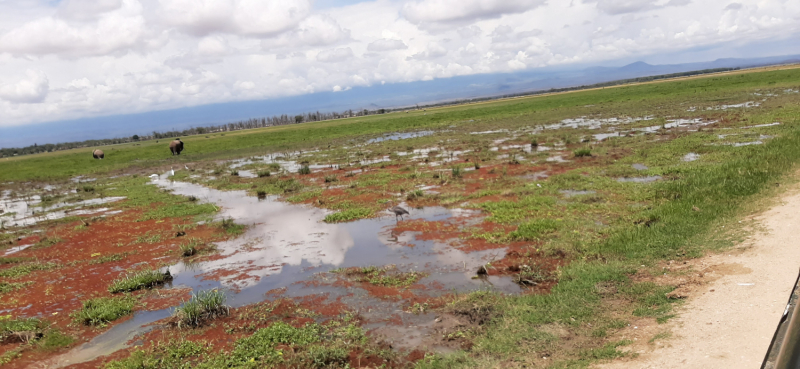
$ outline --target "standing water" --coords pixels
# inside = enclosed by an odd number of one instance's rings
[[[509,293],[519,292],[520,288],[507,277],[490,277],[486,280],[472,279],[478,266],[505,256],[505,250],[494,250],[465,253],[444,242],[416,240],[413,232],[396,234],[392,230],[397,222],[394,215],[340,224],[329,224],[322,222],[327,212],[313,207],[283,203],[273,196],[260,200],[241,191],[220,191],[189,183],[169,181],[164,174],[152,182],[179,195],[193,196],[221,207],[219,218],[230,218],[248,227],[244,234],[234,239],[216,244],[220,257],[210,261],[188,264],[181,262],[169,268],[175,278],[169,288],[189,287],[196,291],[220,288],[227,291],[229,306],[239,307],[268,300],[267,292],[281,289],[284,297],[295,297],[321,294],[331,300],[339,299],[364,317],[370,328],[380,328],[388,324],[387,320],[403,308],[402,301],[386,301],[371,296],[363,291],[312,283],[297,283],[323,277],[319,274],[338,268],[395,265],[398,271],[423,271],[429,275],[418,282],[426,287],[422,293],[433,296],[455,291],[463,292],[481,289],[492,289]],[[58,358],[50,366],[59,367],[91,360],[126,347],[132,338],[152,328],[151,323],[170,316],[172,308],[157,311],[137,312],[132,319],[118,325],[87,343]],[[476,215],[473,211],[432,207],[412,211],[408,219],[443,220]],[[419,335],[436,318],[430,314],[416,315],[402,313],[402,321]]]

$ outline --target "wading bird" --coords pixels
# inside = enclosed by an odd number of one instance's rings
[[[399,206],[394,206],[388,209],[388,210],[396,215],[396,220],[398,216],[399,216],[402,221],[403,219],[403,214],[408,215],[409,213],[407,210]]]

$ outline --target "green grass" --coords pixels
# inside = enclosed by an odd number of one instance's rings
[[[0,342],[17,333],[25,332],[29,332],[33,334],[31,338],[35,338],[42,335],[45,330],[49,325],[49,323],[43,320],[36,318],[20,318],[14,319],[9,315],[7,316],[0,316]]]
[[[226,218],[219,221],[218,225],[226,234],[233,235],[238,235],[243,233],[245,229],[245,226],[235,223],[234,219],[230,218]]]
[[[43,237],[42,239],[33,246],[31,247],[34,249],[45,248],[50,247],[58,243],[63,242],[63,239],[62,239],[58,237]]]
[[[381,268],[374,266],[368,266],[366,267],[360,267],[341,269],[337,269],[330,271],[333,273],[341,274],[354,279],[355,281],[368,283],[379,286],[392,287],[407,287],[415,283],[422,278],[429,275],[426,273],[413,271],[409,272],[398,272],[394,271],[390,273],[392,268]]]
[[[542,219],[538,219],[519,225],[516,231],[512,232],[510,236],[512,239],[528,241],[535,241],[548,234],[557,231],[561,226],[561,222],[557,220],[546,218]]]
[[[75,338],[69,335],[65,334],[60,331],[56,329],[52,329],[45,332],[43,337],[37,341],[37,346],[42,349],[46,351],[53,351],[58,350],[71,345],[76,342]]]
[[[46,263],[42,262],[31,262],[22,264],[9,268],[0,270],[0,277],[7,278],[17,278],[25,276],[36,271],[45,271],[53,269],[60,267],[60,265],[55,263],[49,262]]]
[[[201,291],[197,294],[193,295],[191,299],[183,304],[175,310],[174,315],[177,319],[177,325],[180,327],[199,327],[207,321],[215,319],[217,317],[229,315],[229,307],[225,305],[226,297],[224,292],[219,290],[212,290],[210,291]]]
[[[580,148],[582,149],[575,150],[573,153],[575,157],[588,157],[592,156],[592,154],[591,149],[587,148]]]
[[[368,209],[362,208],[351,208],[335,213],[327,215],[324,220],[327,223],[336,223],[347,222],[359,219],[367,218],[373,215],[373,211]]]
[[[35,261],[35,258],[27,257],[0,257],[0,265],[15,264],[25,263],[28,262]]]
[[[166,343],[159,343],[147,351],[141,350],[137,350],[132,353],[130,357],[124,359],[112,361],[106,364],[103,368],[110,369],[190,369],[195,367],[195,362],[186,360],[204,354],[208,351],[206,346],[202,344],[190,341],[181,341],[177,342],[171,341]]]
[[[179,249],[182,256],[187,257],[195,255],[198,252],[199,240],[195,239],[191,239],[186,242],[179,244]]]
[[[133,166],[148,167],[201,160],[240,157],[260,152],[267,148],[276,152],[286,149],[309,148],[326,145],[337,146],[352,137],[422,129],[441,129],[454,125],[474,125],[478,122],[524,116],[534,112],[539,122],[550,122],[569,117],[576,110],[586,111],[585,105],[599,104],[595,109],[610,111],[624,110],[630,106],[645,106],[656,100],[665,103],[693,100],[700,106],[728,91],[739,91],[768,86],[775,89],[795,87],[799,72],[796,68],[754,73],[731,74],[684,80],[626,86],[536,97],[505,100],[496,102],[431,109],[426,113],[372,115],[364,117],[234,132],[209,138],[204,135],[183,137],[187,150],[179,157],[172,157],[163,142],[146,141],[133,144],[112,145],[104,148],[109,152],[106,161],[91,160],[89,154],[92,148],[87,148],[18,157],[0,162],[0,181],[14,181],[67,178],[77,175],[96,175]],[[627,109],[630,114],[638,114],[640,109]]]
[[[109,196],[124,196],[127,200],[114,205],[119,207],[130,208],[147,209],[139,221],[156,220],[175,217],[184,218],[215,214],[219,209],[213,204],[202,204],[188,197],[174,195],[149,183],[149,179],[140,177],[126,177],[114,181],[110,188],[104,188],[104,192]]]
[[[124,277],[113,281],[108,290],[112,293],[130,292],[135,290],[151,288],[161,285],[172,278],[159,270],[151,269],[146,269],[128,274]]]
[[[441,134],[373,145],[357,152],[337,148],[308,153],[289,159],[309,163],[354,163],[388,155],[393,162],[364,166],[365,173],[340,174],[344,196],[324,196],[324,185],[292,172],[263,178],[231,180],[227,175],[207,182],[207,186],[283,196],[290,202],[308,202],[340,212],[326,216],[326,222],[342,222],[372,216],[390,195],[429,185],[442,187],[424,198],[425,203],[483,209],[489,229],[474,227],[464,233],[493,242],[524,241],[527,258],[566,256],[565,265],[548,272],[533,261],[519,267],[518,282],[525,285],[557,280],[550,294],[528,294],[506,297],[476,294],[458,296],[447,312],[482,322],[474,331],[457,333],[474,343],[469,353],[429,356],[418,367],[464,368],[469,367],[503,367],[512,356],[518,366],[535,366],[530,352],[555,352],[552,367],[588,367],[592,362],[619,356],[622,343],[609,340],[629,316],[664,322],[672,316],[675,302],[664,295],[673,287],[631,281],[630,275],[666,260],[697,256],[726,244],[720,240],[705,241],[723,225],[741,215],[743,207],[794,170],[800,160],[800,107],[794,95],[777,97],[757,108],[732,111],[705,111],[705,107],[750,100],[755,89],[780,89],[800,87],[800,69],[720,75],[710,77],[444,108],[421,113],[397,114],[241,132],[209,138],[187,138],[187,157],[161,158],[162,149],[145,143],[140,147],[119,146],[118,161],[92,162],[85,159],[63,166],[80,150],[0,161],[0,179],[64,178],[67,172],[104,173],[134,165],[144,168],[182,160],[205,161],[257,153],[358,144],[381,133],[426,129],[447,131],[445,142]],[[529,136],[535,127],[581,116],[593,117],[654,116],[654,120],[630,125],[639,127],[664,125],[671,118],[700,118],[720,120],[718,124],[693,133],[663,128],[654,134],[617,137],[589,144],[581,141],[597,131],[585,129],[537,130],[536,137]],[[110,189],[99,179],[93,192],[129,197],[120,207],[145,207],[151,216],[204,217],[217,211],[216,207],[198,208],[195,201],[164,192],[142,179],[121,178]],[[279,358],[286,367],[339,366],[343,345],[324,342],[325,329],[316,327],[319,340],[298,345]],[[408,147],[435,148],[426,158],[434,162],[453,150],[471,150],[469,156],[458,159],[487,167],[482,171],[456,174],[454,170],[431,170],[395,153]],[[506,129],[516,134],[513,144],[550,146],[551,152],[489,151],[496,139],[508,138],[508,133],[474,136],[472,131]],[[381,285],[402,286],[414,279],[374,269],[355,277]],[[208,366],[249,366],[246,362],[214,356],[180,360],[181,366],[193,361]],[[241,358],[265,365],[281,350],[264,337],[262,356]],[[724,146],[728,142],[745,142],[764,133],[775,137],[758,146],[738,147]],[[619,183],[617,177],[663,176],[655,183]],[[516,176],[541,170],[543,164],[558,174],[533,180]],[[581,344],[577,350],[547,327],[564,329]],[[701,159],[687,164],[679,159],[688,152],[700,153]],[[746,130],[741,127],[778,121],[781,126]],[[563,164],[544,161],[556,152],[571,161]],[[723,128],[740,136],[720,140],[716,131]],[[367,204],[356,203],[361,194],[376,199]],[[594,192],[570,197],[564,190]],[[637,162],[650,168],[641,172],[630,167]],[[420,198],[413,191],[406,194],[408,200]],[[479,177],[488,172],[494,178],[482,181]],[[687,112],[688,104],[699,107],[696,112]],[[142,357],[164,357],[149,352]],[[479,191],[466,193],[478,183]],[[619,305],[609,306],[609,296]],[[263,168],[263,162],[247,169]],[[507,153],[510,160],[497,157]]]
[[[34,283],[33,281],[25,282],[4,282],[0,281],[0,294],[12,292],[22,289]]]
[[[131,297],[124,296],[122,297],[104,297],[91,299],[83,302],[82,308],[72,314],[73,319],[80,324],[94,326],[104,326],[108,323],[118,319],[133,312],[133,308],[135,304],[135,300]]]
[[[102,264],[110,262],[120,261],[126,258],[129,253],[114,253],[116,254],[105,255],[94,258],[89,261],[89,265],[95,265]]]

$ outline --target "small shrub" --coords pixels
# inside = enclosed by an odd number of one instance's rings
[[[37,345],[41,348],[48,351],[56,350],[65,347],[69,346],[75,342],[75,338],[74,338],[59,331],[59,330],[54,329],[45,333],[43,338],[38,341]]]
[[[212,290],[210,291],[201,291],[181,306],[176,309],[174,315],[178,319],[177,326],[183,326],[198,327],[206,321],[211,320],[220,316],[227,316],[229,313],[229,307],[225,305],[226,298],[225,293],[219,290]]]
[[[239,174],[238,170],[235,170],[231,171],[231,176],[239,176]]]
[[[299,168],[298,173],[302,175],[306,175],[311,174],[311,170],[309,166],[308,165],[304,165]]]
[[[406,197],[408,201],[414,200],[417,199],[424,197],[424,191],[419,189],[415,190],[414,190],[408,193],[407,197]]]
[[[81,189],[85,192],[94,192],[95,190],[94,186],[88,185],[83,185]]]
[[[588,157],[592,156],[591,151],[589,148],[583,148],[574,151],[574,156],[577,157]]]
[[[195,255],[197,252],[197,247],[199,243],[197,239],[192,239],[188,241],[190,242],[180,244],[179,246],[181,253],[182,256],[187,257]]]
[[[72,314],[72,317],[78,322],[85,325],[100,326],[104,326],[108,323],[128,314],[132,313],[135,300],[131,297],[115,297],[113,298],[103,297],[84,301],[82,309]]]
[[[538,147],[539,143],[538,145],[538,140],[537,138],[533,138],[531,142],[531,147],[534,148]]]
[[[241,234],[244,229],[243,225],[236,224],[233,218],[224,218],[220,223],[220,227],[228,234]]]
[[[344,347],[329,347],[322,345],[312,345],[307,350],[306,354],[311,366],[314,368],[319,368],[342,367],[348,363],[349,353]]]
[[[302,184],[291,177],[290,179],[282,179],[277,181],[274,185],[285,193],[296,192],[302,189]]]
[[[463,174],[462,168],[459,166],[455,166],[451,168],[451,173],[453,178],[462,178]]]
[[[337,182],[338,180],[337,176],[333,175],[329,175],[331,176],[326,176],[324,177],[325,183],[328,183]]]
[[[480,164],[477,160],[473,163],[474,165],[474,169],[477,170],[481,168]]]
[[[269,177],[271,176],[271,172],[267,170],[262,170],[257,172],[257,176],[260,178]]]
[[[172,277],[169,272],[163,273],[157,270],[147,269],[129,274],[122,278],[114,281],[108,289],[111,293],[129,292],[141,289],[158,286],[172,279]]]

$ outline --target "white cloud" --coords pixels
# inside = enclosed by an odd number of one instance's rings
[[[480,73],[509,72],[545,66],[639,58],[654,54],[669,55],[688,50],[720,50],[719,57],[736,57],[729,45],[752,44],[800,34],[800,1],[785,0],[597,0],[551,1],[537,0],[373,0],[345,6],[315,9],[311,0],[116,0],[0,1],[0,125],[6,125],[148,111],[242,100],[263,99],[325,91],[346,91],[353,87],[427,80]],[[800,50],[770,50],[770,54],[797,54]]]
[[[367,46],[367,50],[375,52],[387,51],[407,49],[408,47],[402,40],[382,38],[372,42]]]
[[[665,3],[664,1],[660,0],[586,0],[587,3],[596,2],[598,9],[606,13],[614,15],[629,13],[634,13],[648,11],[669,6],[683,6],[689,4],[692,0],[670,0]]]
[[[344,41],[350,38],[350,31],[341,27],[334,19],[329,16],[323,15],[313,15],[301,22],[296,32],[296,37],[302,44],[314,46],[328,45]]]
[[[225,33],[263,37],[278,34],[292,29],[309,15],[311,8],[310,0],[283,0],[279,1],[247,0],[222,1],[216,0],[159,0],[160,7],[158,13],[163,22],[176,27],[182,31],[197,36],[203,36],[215,33]]]
[[[142,38],[145,34],[145,21],[141,14],[142,9],[139,3],[133,0],[126,0],[118,10],[101,14],[97,20],[88,23],[74,22],[60,18],[49,16],[30,21],[1,35],[0,40],[0,52],[6,52],[17,55],[46,55],[53,54],[68,57],[76,57],[113,54],[146,45]]]
[[[49,82],[47,77],[42,71],[26,70],[26,78],[13,83],[0,85],[0,99],[15,103],[22,103],[27,104],[40,103],[44,101],[49,91]]]
[[[63,0],[59,5],[57,16],[61,18],[79,20],[85,21],[93,19],[101,14],[122,8],[122,0]]]
[[[426,48],[422,51],[415,54],[407,58],[409,60],[417,59],[418,60],[433,59],[445,56],[448,52],[448,50],[439,44],[435,43],[429,43]]]
[[[201,55],[224,55],[228,49],[227,43],[225,39],[219,36],[209,36],[200,40],[197,47],[198,53]]]
[[[353,52],[351,48],[347,47],[345,48],[339,48],[321,51],[316,58],[319,61],[329,63],[339,62],[344,61],[353,57]]]
[[[403,15],[413,23],[463,22],[497,17],[506,14],[526,12],[543,4],[545,0],[518,0],[514,1],[500,0],[419,0],[406,3],[403,8]]]

